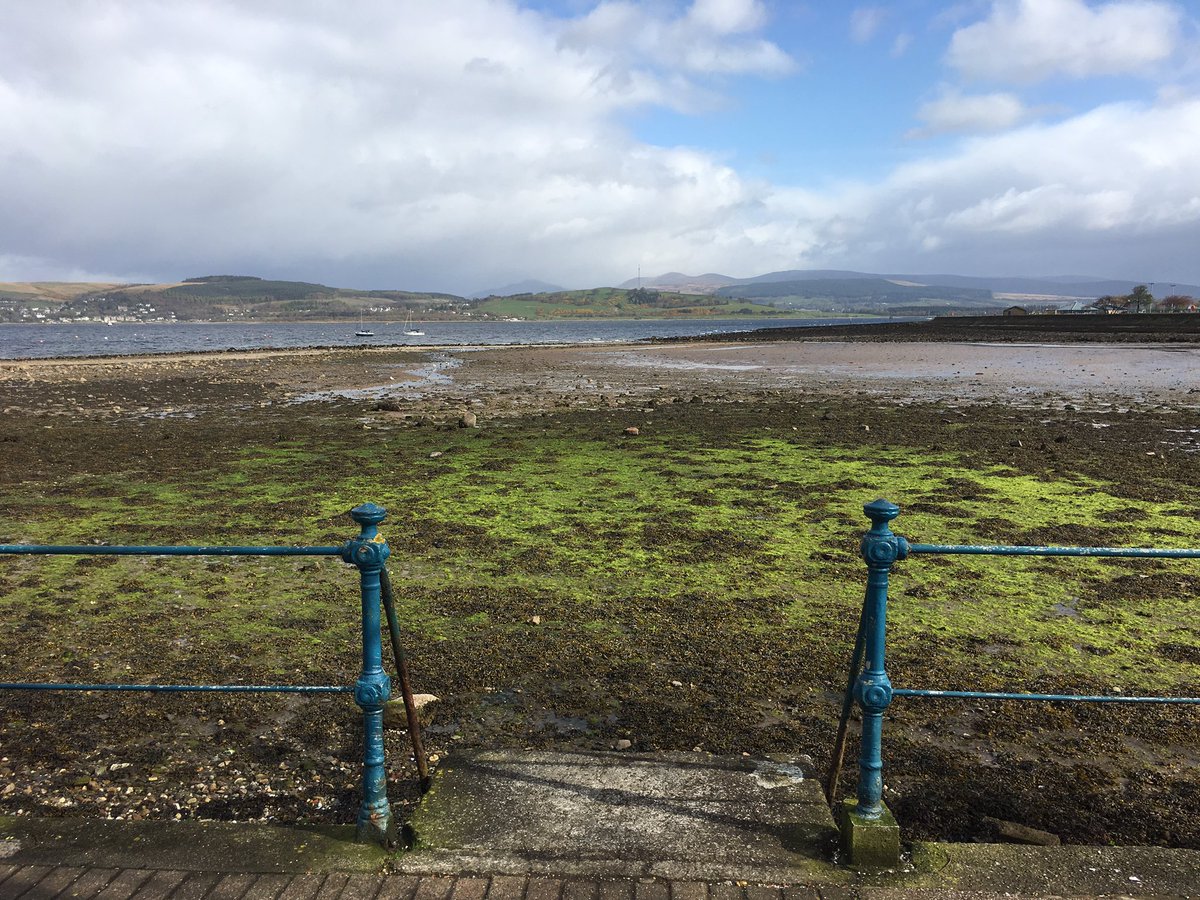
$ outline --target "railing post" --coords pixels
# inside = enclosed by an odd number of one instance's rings
[[[373,503],[366,503],[352,509],[350,515],[361,527],[361,534],[344,545],[343,560],[358,567],[360,573],[362,612],[362,670],[353,690],[356,703],[363,709],[364,731],[363,797],[357,821],[357,840],[361,843],[373,842],[392,847],[397,843],[397,831],[388,800],[383,733],[383,708],[391,693],[391,682],[382,665],[381,622],[381,572],[390,551],[377,526],[386,518],[386,509]]]
[[[864,511],[873,524],[861,541],[861,554],[869,569],[863,611],[865,666],[857,678],[854,693],[862,711],[862,729],[856,802],[846,801],[839,810],[842,827],[842,841],[855,865],[883,868],[897,864],[899,857],[899,829],[882,800],[882,753],[881,744],[883,715],[892,698],[892,689],[885,665],[886,627],[889,575],[893,564],[908,555],[908,542],[891,531],[889,524],[900,512],[899,507],[888,501],[879,499],[864,505]]]

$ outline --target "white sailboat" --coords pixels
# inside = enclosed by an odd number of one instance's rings
[[[355,336],[360,337],[369,337],[374,336],[374,332],[368,329],[363,322],[363,314],[360,309],[360,324],[359,329],[355,332]]]
[[[403,334],[407,336],[422,336],[426,333],[418,328],[412,321],[412,316],[410,311],[406,317],[403,329]]]

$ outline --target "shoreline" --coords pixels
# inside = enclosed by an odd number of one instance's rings
[[[4,500],[9,536],[28,542],[333,543],[352,533],[344,510],[370,498],[393,511],[387,528],[417,686],[442,698],[426,738],[430,753],[500,744],[600,750],[626,739],[639,749],[703,749],[731,753],[827,753],[861,597],[861,504],[882,494],[903,506],[898,532],[972,543],[1196,546],[1195,500],[1200,486],[1200,347],[817,341],[721,343],[382,348],[191,354],[0,365]],[[353,817],[359,786],[351,747],[358,720],[332,699],[180,697],[147,707],[126,696],[11,697],[0,737],[12,749],[0,775],[18,786],[0,804],[6,814],[338,822]],[[11,625],[0,644],[8,680],[353,681],[360,639],[353,579],[339,566],[223,561],[163,564],[116,559],[40,565],[18,558],[0,569]],[[1004,798],[1005,816],[1082,843],[1105,840],[1200,847],[1200,817],[1174,802],[1195,765],[1198,722],[1187,711],[1106,709],[1100,725],[1088,710],[963,706],[948,731],[942,707],[899,703],[887,726],[889,795],[909,834],[975,840],[988,834],[976,811]],[[1156,692],[1192,696],[1200,664],[1188,598],[1197,576],[1162,564],[1077,567],[980,569],[970,559],[946,569],[910,563],[897,580],[889,663],[897,682],[1004,689],[1022,683],[1048,693]],[[417,801],[401,731],[387,730],[398,815]]]
[[[586,343],[582,344],[296,348],[244,351],[208,351],[134,356],[0,361],[0,407],[6,412],[43,410],[50,415],[140,421],[160,415],[200,415],[221,409],[232,397],[254,397],[260,407],[329,402],[354,408],[367,401],[404,424],[452,422],[469,410],[481,418],[506,419],[571,409],[588,410],[684,402],[755,403],[790,396],[810,400],[857,397],[866,404],[934,403],[949,409],[997,405],[1102,413],[1147,410],[1191,414],[1200,409],[1200,346],[1126,343],[1057,344],[957,342],[785,341],[728,341]]]

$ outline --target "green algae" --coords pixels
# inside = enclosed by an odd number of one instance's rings
[[[382,429],[368,436],[341,420],[327,421],[319,439],[245,442],[205,466],[159,473],[62,473],[53,486],[54,503],[28,503],[45,485],[5,486],[3,526],[13,537],[36,542],[227,543],[339,543],[355,533],[345,510],[367,498],[388,507],[393,578],[405,627],[417,642],[467,641],[508,629],[518,634],[535,615],[559,637],[620,644],[630,621],[651,635],[675,626],[643,607],[691,598],[720,611],[729,629],[751,634],[788,633],[802,646],[853,630],[865,580],[856,545],[865,525],[861,504],[881,494],[902,505],[895,529],[915,541],[1042,543],[1072,533],[1127,545],[1200,546],[1200,524],[1177,493],[1166,501],[1130,495],[1121,481],[1078,470],[1051,471],[986,460],[953,445],[958,422],[943,431],[942,446],[840,442],[816,434],[731,421],[727,433],[647,428],[637,437],[608,434],[604,422],[579,414],[564,420],[510,424],[485,430]],[[1200,680],[1199,644],[1188,590],[1125,591],[1159,571],[1139,562],[920,557],[899,563],[894,573],[889,636],[896,682],[918,687],[1018,689],[1045,681],[1166,691]],[[354,672],[358,601],[355,572],[337,561],[90,560],[48,558],[7,560],[0,574],[0,609],[9,620],[44,633],[101,672],[136,672],[146,678],[183,676],[201,653],[218,655],[226,672],[250,678],[261,672],[320,672],[346,679]],[[925,684],[930,669],[959,676],[962,683]],[[57,654],[31,653],[48,678]],[[134,628],[138,636],[138,652],[123,638]],[[797,422],[810,410],[787,412]]]

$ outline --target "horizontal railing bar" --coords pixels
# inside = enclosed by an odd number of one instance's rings
[[[989,555],[1033,556],[1125,557],[1136,558],[1178,558],[1183,559],[1200,558],[1200,549],[1111,548],[1105,547],[1012,546],[1008,545],[947,545],[910,543],[907,550],[912,554],[966,554]]]
[[[892,693],[896,696],[938,699],[983,699],[1029,701],[1096,702],[1107,703],[1200,704],[1200,697],[1180,697],[1176,698],[1096,695],[1074,695],[957,691],[922,690],[910,689],[894,689]]]
[[[135,546],[103,545],[54,545],[6,544],[0,546],[0,554],[55,555],[155,555],[178,556],[341,556],[345,546],[300,546],[296,547],[278,546]]]
[[[355,689],[351,686],[308,686],[286,685],[147,685],[125,684],[68,684],[46,683],[0,683],[0,690],[88,691],[134,691],[157,692],[208,692],[253,693],[275,692],[284,693],[351,693]]]

